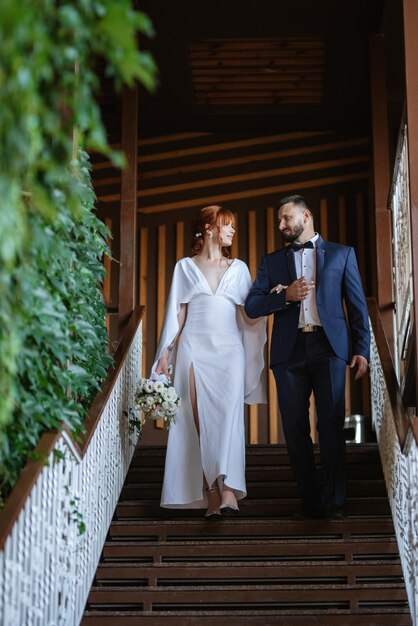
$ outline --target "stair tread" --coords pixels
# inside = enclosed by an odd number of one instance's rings
[[[182,527],[185,522],[189,526],[201,526],[208,527],[208,523],[203,520],[190,519],[186,520],[170,519],[166,520],[113,520],[111,526],[128,525],[138,525],[147,527],[152,526],[162,526],[166,527],[171,526]],[[368,516],[351,516],[343,521],[352,525],[385,524],[394,524],[390,515],[382,516],[376,520],[375,516],[370,515]],[[266,525],[271,526],[272,521],[267,519],[249,520],[237,518],[233,520],[234,525],[239,526],[254,526],[254,524],[261,526]],[[278,518],[273,522],[279,526],[286,525],[290,523],[294,524],[295,520]],[[310,526],[314,524],[324,525],[324,520],[299,520],[300,523],[308,524]],[[340,525],[342,521],[329,519],[326,524]]]
[[[170,569],[182,567],[182,562],[158,563],[153,563],[152,565],[145,563],[132,563],[128,565],[124,562],[118,563],[119,562],[105,563],[99,564],[98,569],[108,569],[115,568],[126,569],[127,567],[138,569]],[[218,561],[212,561],[203,567],[207,569],[222,567],[235,568],[256,568],[279,567],[276,561],[253,561],[250,566],[241,561],[232,562],[220,560]],[[377,559],[370,562],[370,560],[353,562],[346,560],[336,562],[324,561],[316,561],[314,565],[339,568],[344,567],[356,567],[360,568],[365,565],[374,567],[381,566],[388,566],[387,561]],[[295,561],[280,561],[280,567],[287,567],[291,568],[302,567],[302,568],[313,567],[312,563],[301,560],[296,563]],[[186,573],[195,566],[187,566]],[[397,562],[391,561],[389,565],[391,566]],[[399,558],[398,563],[401,563]]]
[[[122,591],[127,593],[140,591],[143,594],[148,593],[153,594],[177,592],[193,593],[203,591],[206,593],[217,592],[231,593],[235,591],[246,594],[251,591],[287,591],[294,589],[301,593],[305,592],[308,595],[317,590],[334,592],[335,591],[341,591],[345,593],[355,590],[360,594],[369,590],[384,591],[391,589],[403,591],[406,596],[405,586],[403,582],[393,583],[380,583],[339,584],[325,585],[317,584],[309,585],[309,587],[298,585],[256,585],[246,584],[244,589],[241,585],[229,585],[226,589],[221,585],[184,585],[186,586],[176,585],[163,587],[155,587],[136,585],[92,586],[89,593],[108,594]],[[250,599],[248,603],[254,603]]]
[[[343,520],[293,520],[292,513],[300,507],[285,445],[247,447],[247,498],[241,501],[239,518],[210,524],[204,520],[204,509],[166,509],[159,506],[165,454],[165,446],[139,446],[136,451],[104,546],[82,625],[104,626],[173,625],[222,624],[230,618],[232,624],[266,624],[266,616],[275,616],[273,622],[279,626],[306,626],[307,618],[312,626],[355,626],[386,625],[411,626],[405,584],[377,446],[373,444],[347,445],[348,493],[346,507],[349,517]],[[315,455],[319,463],[319,449],[315,445]]]

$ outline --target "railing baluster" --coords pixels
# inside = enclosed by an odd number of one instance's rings
[[[418,626],[418,448],[406,415],[403,410],[401,396],[387,344],[381,343],[384,336],[383,325],[377,312],[377,306],[369,306],[373,322],[371,326],[372,334],[370,367],[372,422],[378,441],[382,465],[401,559],[408,599],[414,626]]]
[[[100,408],[92,418],[93,426],[86,436],[84,448],[79,448],[65,430],[58,433],[48,455],[48,464],[42,467],[13,524],[5,524],[0,530],[0,538],[3,548],[0,552],[0,623],[4,626],[30,625],[37,626],[79,625],[104,542],[134,450],[136,438],[129,434],[129,419],[125,413],[133,404],[134,388],[141,374],[142,352],[142,324],[137,321],[134,335],[127,339],[124,358],[117,362],[113,380],[106,381]],[[80,536],[74,519],[79,511],[81,519],[86,525],[86,532]],[[64,460],[54,460],[54,450],[64,454]]]

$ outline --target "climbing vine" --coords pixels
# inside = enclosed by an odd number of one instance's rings
[[[102,257],[106,250],[106,229],[94,214],[94,196],[90,182],[88,158],[85,153],[74,150],[73,131],[77,128],[77,144],[82,150],[105,153],[117,165],[122,165],[124,159],[108,145],[95,94],[98,87],[97,60],[101,57],[107,75],[113,77],[116,87],[139,81],[149,89],[154,88],[156,70],[152,57],[138,48],[137,35],[152,36],[152,24],[144,13],[133,10],[130,0],[3,0],[0,7],[0,480],[1,498],[6,496],[42,432],[66,422],[73,431],[80,430],[87,407],[105,374],[109,362],[104,308],[99,283],[103,277]]]

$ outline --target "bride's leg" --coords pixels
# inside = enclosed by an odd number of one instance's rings
[[[207,494],[208,508],[205,516],[206,518],[211,517],[215,518],[220,516],[219,507],[221,503],[221,499],[217,482],[216,480],[210,488],[207,482],[206,477],[204,477],[204,486]],[[189,381],[190,397],[195,425],[198,435],[200,435],[199,420],[196,388],[193,364],[191,364],[189,372]]]
[[[189,381],[190,397],[193,413],[194,420],[197,432],[200,437],[199,419],[197,401],[197,397],[195,380],[193,364],[191,364],[189,372]]]

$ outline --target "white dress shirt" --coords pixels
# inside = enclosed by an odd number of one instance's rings
[[[310,241],[314,244],[314,248],[303,248],[299,251],[294,252],[297,279],[304,275],[306,282],[312,281],[316,284],[316,242],[319,236],[317,232]],[[299,321],[299,328],[308,325],[322,326],[319,316],[316,303],[316,288],[311,290],[306,299],[301,301]]]

